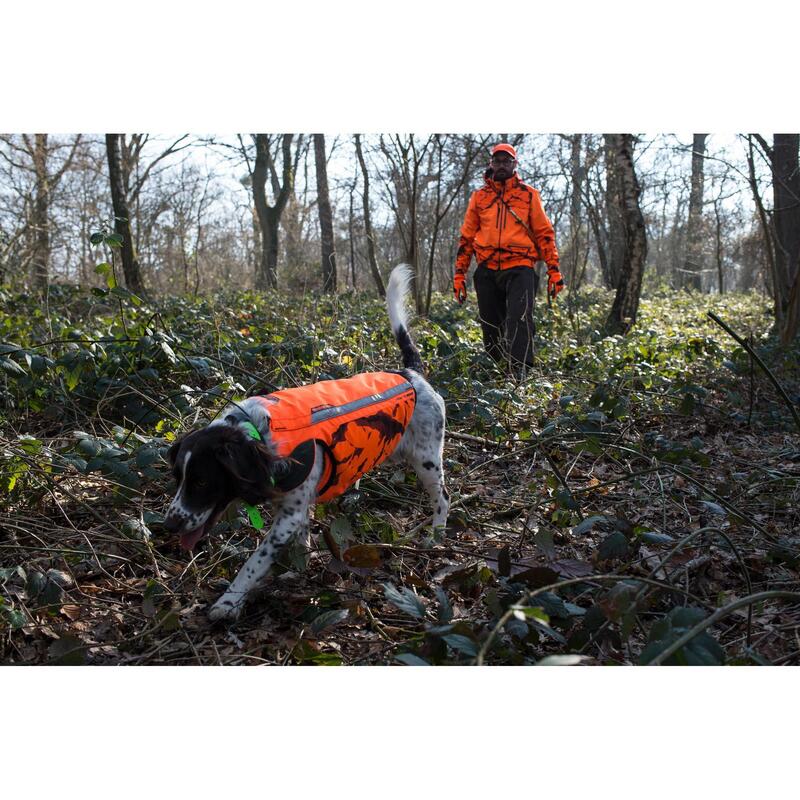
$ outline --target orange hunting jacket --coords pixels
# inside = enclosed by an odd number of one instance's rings
[[[264,406],[270,418],[270,439],[280,457],[290,456],[296,464],[289,487],[279,482],[278,487],[286,490],[300,484],[310,472],[314,464],[316,449],[313,442],[320,443],[325,454],[323,473],[317,488],[317,502],[326,502],[341,494],[367,472],[385,460],[396,448],[413,414],[416,398],[414,387],[402,374],[386,372],[361,373],[348,379],[322,381],[314,384],[279,391],[257,398]]]
[[[516,174],[504,182],[496,182],[486,175],[484,185],[471,195],[461,232],[455,270],[466,277],[473,252],[478,264],[493,270],[522,266],[534,267],[537,260],[544,260],[549,267],[558,267],[559,257],[552,224],[544,212],[538,191],[520,181]],[[509,211],[507,206],[511,207],[518,217],[525,222],[534,234],[533,241],[525,229]]]

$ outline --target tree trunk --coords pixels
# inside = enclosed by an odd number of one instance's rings
[[[606,272],[602,275],[607,288],[616,289],[623,271],[623,263],[626,257],[625,249],[626,245],[625,221],[622,210],[623,206],[619,199],[622,190],[617,159],[619,144],[622,134],[605,134],[604,139],[604,149],[606,173],[606,202],[607,224]]]
[[[355,133],[355,147],[363,178],[363,207],[364,221],[367,243],[369,266],[380,298],[385,298],[385,287],[377,263],[375,251],[374,236],[371,222],[369,192],[369,177],[361,146],[360,135]]]
[[[702,245],[702,223],[704,180],[704,163],[705,145],[707,134],[694,134],[693,140],[691,184],[687,229],[687,245],[686,256],[683,269],[681,285],[685,288],[700,291],[702,287],[702,270],[703,266]]]
[[[262,291],[269,289],[276,289],[278,285],[277,278],[277,268],[279,253],[279,237],[280,221],[273,208],[269,207],[260,222],[262,231],[261,259],[259,267],[259,272],[256,277],[256,288]]]
[[[416,315],[423,315],[421,289],[419,283],[419,252],[417,206],[417,172],[416,166],[412,183],[413,188],[409,200],[410,229],[406,263],[411,264],[412,270],[411,290],[415,301]]]
[[[253,173],[253,189],[254,201],[262,237],[260,258],[257,265],[255,280],[255,288],[260,291],[277,288],[277,268],[279,249],[279,228],[281,216],[294,186],[294,167],[291,156],[292,134],[282,134],[282,186],[273,168],[271,182],[276,193],[275,205],[269,206],[266,194],[266,182],[271,163],[269,134],[255,134],[256,156]]]
[[[776,290],[782,318],[780,322],[781,341],[788,344],[798,332],[800,294],[798,290],[798,274],[800,270],[800,134],[774,134],[772,153],[773,191],[774,202],[773,219],[775,236]]]
[[[639,201],[641,191],[636,175],[633,160],[633,134],[620,134],[614,136],[614,168],[619,179],[620,192],[618,198],[618,212],[625,225],[625,256],[614,302],[605,326],[608,334],[627,333],[636,322],[647,249],[646,231]]]
[[[134,245],[127,197],[124,188],[123,169],[121,161],[121,134],[106,134],[106,144],[112,200],[115,219],[114,224],[115,230],[122,238],[121,257],[125,282],[128,289],[137,294],[143,294],[144,292],[139,263]]]
[[[33,259],[34,281],[37,291],[42,293],[46,292],[49,284],[50,242],[49,210],[50,202],[50,185],[48,173],[48,134],[35,134],[32,154],[35,179],[34,199],[32,209],[32,224],[34,231],[34,250]]]
[[[323,292],[335,293],[337,288],[337,275],[333,223],[328,184],[324,134],[314,134],[314,143],[319,220],[320,224]]]
[[[580,218],[582,185],[584,176],[584,169],[581,159],[582,134],[575,134],[569,138],[571,145],[570,162],[571,190],[569,219],[570,223],[570,233],[567,265],[567,284],[573,291],[579,289],[578,276],[578,265],[580,261],[581,239]]]
[[[720,295],[724,294],[724,286],[722,238],[722,220],[720,212],[720,201],[714,201],[715,225],[715,260],[717,269],[718,283],[718,290]]]
[[[774,288],[777,282],[773,236],[762,199],[759,193],[755,167],[753,147],[753,138],[750,133],[747,137],[748,143],[747,159],[748,165],[748,178],[758,216],[765,254],[767,259],[767,268],[766,282],[771,281]],[[777,290],[773,288],[774,313],[776,320],[776,324],[780,324],[782,317],[781,305],[778,300],[779,295]]]
[[[350,190],[349,195],[348,235],[349,243],[349,255],[350,277],[351,288],[355,290],[357,285],[356,276],[355,247],[354,218],[354,198],[356,183],[356,178],[354,178],[353,184]]]
[[[255,289],[262,291],[277,287],[277,271],[270,268],[270,253],[277,248],[277,242],[273,242],[272,229],[266,193],[266,184],[269,156],[268,152],[269,144],[266,134],[255,134],[256,154],[253,175],[253,188],[254,202],[261,232],[261,244],[255,279]]]

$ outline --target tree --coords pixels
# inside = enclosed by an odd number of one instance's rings
[[[364,221],[367,244],[369,267],[379,295],[381,298],[385,297],[385,289],[381,275],[377,265],[374,235],[371,221],[369,187],[369,176],[361,145],[360,134],[355,134],[354,139],[356,154],[361,169],[363,181],[363,193],[362,197]]]
[[[357,175],[354,175],[352,181],[348,186],[349,206],[348,223],[349,265],[350,285],[353,290],[357,288],[356,267],[355,242],[354,220],[355,216],[354,211],[355,195],[357,183]]]
[[[324,134],[314,134],[314,144],[316,173],[317,195],[321,240],[322,271],[323,291],[331,293],[336,293],[337,283],[336,258],[332,214],[328,184]]]
[[[586,171],[582,158],[583,134],[565,135],[561,134],[561,139],[569,144],[570,152],[568,165],[564,164],[559,151],[559,161],[562,165],[562,169],[569,182],[570,191],[569,214],[569,237],[561,261],[567,284],[574,290],[578,289],[582,281],[585,270],[585,258],[582,258],[582,225],[581,214],[584,191],[583,187]]]
[[[617,289],[623,272],[626,255],[626,226],[624,214],[624,205],[620,201],[623,190],[619,164],[620,140],[621,134],[609,134],[604,136],[605,145],[604,149],[606,173],[605,200],[607,223],[607,246],[606,269],[602,277],[608,289]]]
[[[106,134],[106,142],[115,231],[122,239],[120,250],[125,284],[130,291],[141,295],[144,291],[139,262],[136,252],[132,230],[130,209],[128,203],[128,194],[126,190],[125,169],[123,165],[121,141],[123,134]]]
[[[293,134],[281,134],[280,141],[282,160],[282,183],[278,179],[273,156],[271,151],[272,139],[271,134],[254,134],[256,157],[252,175],[253,195],[262,238],[261,254],[255,280],[255,289],[264,290],[277,287],[277,266],[279,250],[279,232],[280,218],[293,191],[297,162],[293,160],[291,149]],[[266,185],[268,176],[276,198],[274,204],[270,205],[267,198]]]
[[[73,141],[66,158],[60,168],[51,173],[51,164],[54,151],[59,147],[51,142],[48,134],[22,134],[18,143],[10,137],[3,137],[3,141],[20,160],[3,153],[4,157],[12,166],[32,173],[34,179],[33,184],[29,223],[33,238],[32,255],[34,286],[42,293],[47,290],[50,278],[51,244],[51,208],[52,196],[65,173],[69,170],[82,137],[79,133]]]
[[[432,216],[433,220],[433,229],[431,234],[427,270],[427,284],[424,308],[424,313],[429,314],[431,304],[435,255],[437,242],[442,222],[466,183],[474,162],[478,155],[486,146],[486,138],[481,139],[476,143],[472,136],[452,137],[456,139],[455,146],[459,152],[460,158],[451,182],[443,191],[443,183],[447,170],[444,159],[445,149],[449,136],[437,134],[433,137],[435,142],[436,162],[435,176],[436,180],[435,203]]]
[[[681,282],[684,288],[694,289],[700,291],[702,287],[703,251],[703,222],[702,218],[704,186],[704,166],[705,146],[707,134],[694,134],[692,153],[691,186],[687,227],[687,247]]]
[[[797,334],[800,323],[800,168],[799,160],[800,134],[773,134],[773,148],[768,151],[771,159],[773,178],[773,213],[775,248],[775,276],[776,306],[780,313],[777,321],[782,342],[787,345]]]
[[[132,219],[138,206],[141,191],[157,164],[169,156],[191,145],[185,141],[189,135],[182,135],[146,164],[143,155],[151,137],[147,134],[106,134],[106,146],[111,190],[115,232],[122,237],[121,254],[124,276],[127,288],[136,293],[143,293],[144,289]]]
[[[609,334],[627,333],[636,322],[641,290],[642,279],[647,251],[647,242],[643,217],[639,202],[641,190],[636,174],[633,159],[634,138],[632,134],[610,134],[606,137],[618,185],[618,192],[611,199],[624,223],[624,254],[615,298],[605,326]]]
[[[800,134],[774,134],[772,147],[759,133],[747,135],[749,179],[761,225],[770,272],[776,328],[783,344],[787,344],[794,339],[800,327]],[[773,203],[771,218],[759,194],[754,159],[753,141],[758,142],[769,165],[772,177]]]
[[[421,171],[423,161],[434,137],[429,136],[420,147],[414,134],[406,136],[394,135],[388,137],[380,136],[380,146],[389,166],[385,181],[387,189],[387,199],[394,213],[399,234],[403,244],[405,261],[411,265],[413,271],[412,290],[418,315],[423,313],[422,297],[418,283],[419,271],[419,224],[418,209],[423,177]]]

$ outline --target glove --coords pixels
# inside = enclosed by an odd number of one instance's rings
[[[463,304],[467,297],[466,284],[466,279],[464,273],[457,272],[454,276],[453,287],[454,285],[454,295],[459,304]]]
[[[548,295],[551,299],[555,299],[559,293],[565,286],[563,278],[557,266],[549,266],[547,271],[548,281],[547,291]]]

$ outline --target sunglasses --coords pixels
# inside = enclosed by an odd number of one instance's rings
[[[506,165],[514,163],[516,160],[508,156],[504,157],[498,157],[492,156],[490,160],[492,163],[500,165]]]

